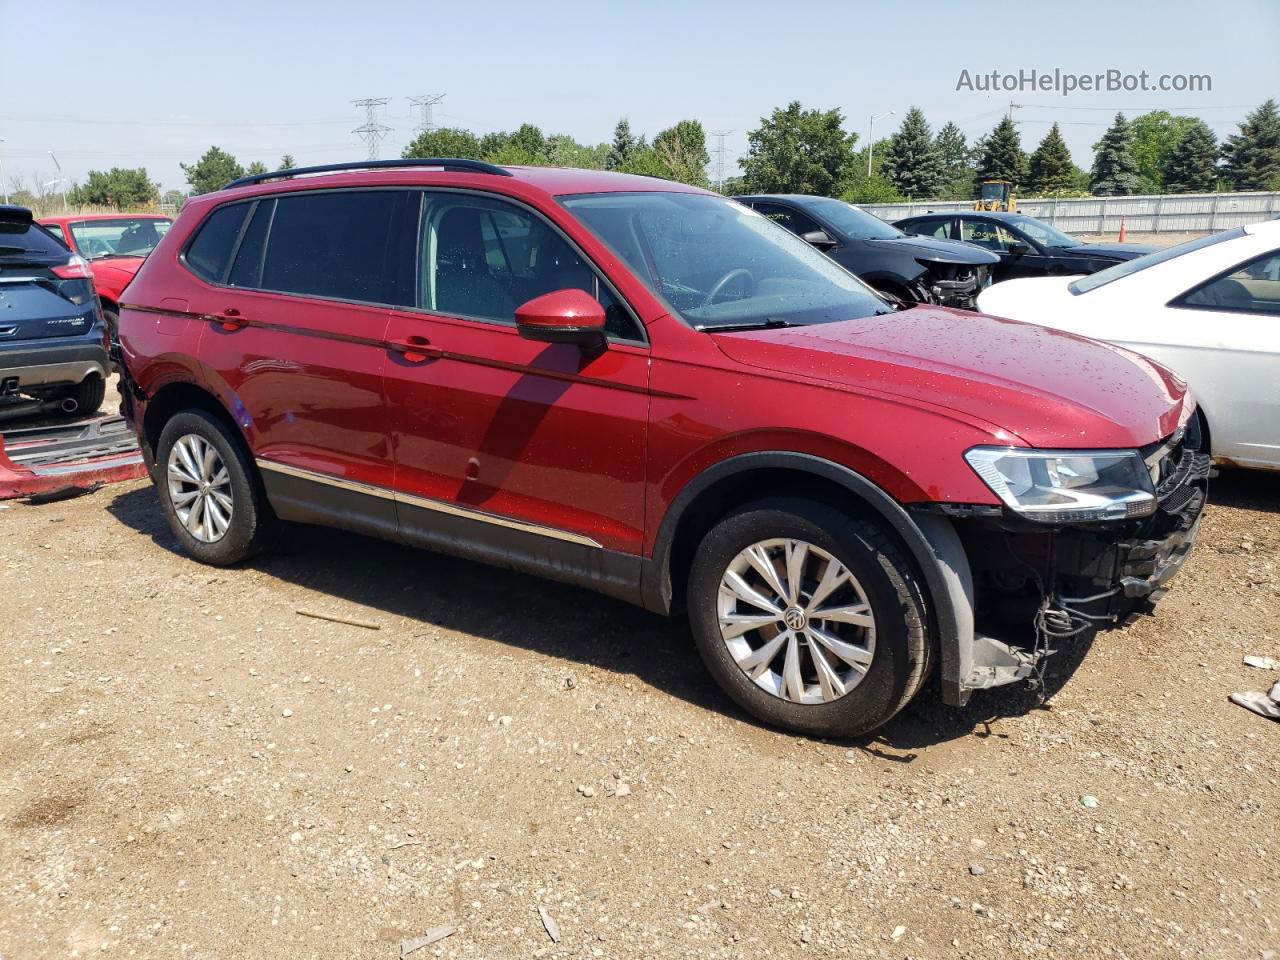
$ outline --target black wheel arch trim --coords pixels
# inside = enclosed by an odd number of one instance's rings
[[[659,525],[651,557],[644,562],[641,573],[641,594],[644,607],[666,615],[672,611],[671,552],[680,523],[690,505],[712,485],[742,472],[761,469],[787,469],[806,473],[841,485],[872,510],[897,534],[925,579],[926,601],[939,639],[944,701],[961,706],[968,698],[960,686],[960,647],[973,638],[964,636],[964,612],[956,610],[955,597],[943,574],[943,560],[931,541],[907,510],[873,481],[841,464],[810,454],[778,451],[742,454],[721,461],[694,477],[673,500]]]

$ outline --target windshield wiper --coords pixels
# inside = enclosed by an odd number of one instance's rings
[[[793,325],[788,321],[780,318],[769,317],[754,321],[720,325],[699,325],[694,328],[700,332],[727,332],[760,329],[768,329],[785,328]]]

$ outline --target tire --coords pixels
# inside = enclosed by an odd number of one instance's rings
[[[704,538],[692,563],[687,594],[691,628],[701,657],[720,686],[744,710],[767,724],[818,737],[845,738],[869,733],[894,717],[921,689],[933,664],[922,589],[910,564],[880,528],[817,501],[779,497],[746,505],[723,518]],[[746,549],[764,550],[763,556],[774,561],[775,584],[787,590],[786,563],[787,540],[806,545],[800,602],[784,610],[791,622],[741,600],[741,592],[721,588],[731,571],[765,600],[778,600],[779,592],[746,557]],[[828,594],[818,597],[833,559],[852,577]],[[780,636],[796,625],[805,642],[794,644],[797,671],[789,674],[791,641]],[[722,632],[721,615],[728,617],[730,634],[748,623],[772,621],[730,639]],[[816,659],[819,654],[831,669],[840,685],[825,682]],[[807,614],[825,612],[839,614],[846,623]],[[862,659],[857,665],[833,653],[835,649]],[[851,622],[867,620],[861,605],[869,605],[872,625]],[[829,645],[830,638],[845,642],[842,646]],[[767,652],[772,641],[777,653]]]
[[[114,348],[119,347],[119,314],[117,310],[112,307],[103,305],[102,310],[109,343]],[[111,365],[114,367],[114,360]]]
[[[242,440],[215,416],[201,409],[186,409],[174,415],[165,424],[157,444],[153,481],[170,527],[186,553],[203,563],[222,567],[238,563],[267,548],[277,523],[265,495],[263,484]],[[209,482],[207,489],[196,481]],[[224,469],[226,477],[219,482]]]
[[[90,374],[76,386],[60,389],[55,397],[61,401],[70,400],[75,402],[75,410],[61,412],[64,416],[81,417],[88,416],[97,412],[105,399],[106,383],[104,378],[95,374]]]

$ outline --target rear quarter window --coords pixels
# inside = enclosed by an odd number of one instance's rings
[[[240,231],[251,205],[247,203],[239,203],[216,208],[199,227],[185,254],[185,262],[192,271],[209,282],[222,283],[225,279]]]

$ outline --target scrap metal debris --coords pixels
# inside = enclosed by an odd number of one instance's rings
[[[400,947],[400,956],[401,960],[414,951],[448,937],[456,932],[456,926],[447,924],[432,928],[422,936],[402,941]]]
[[[543,906],[538,906],[538,913],[545,930],[550,939],[555,943],[559,942],[561,938],[561,933],[557,922],[554,920]]]
[[[1272,686],[1268,693],[1257,691],[1243,691],[1230,694],[1230,701],[1263,717],[1280,721],[1280,681]]]
[[[381,625],[377,623],[299,608],[295,611],[297,615],[333,622],[374,630],[380,630]]]

